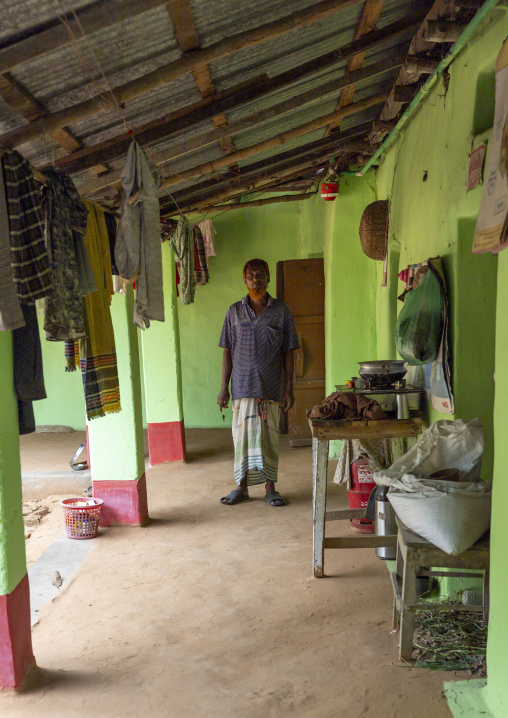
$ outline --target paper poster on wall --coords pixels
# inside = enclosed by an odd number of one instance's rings
[[[508,175],[506,162],[508,143],[508,39],[503,45],[496,62],[495,91],[495,109],[494,124],[487,165],[485,171],[485,178],[481,202],[472,249],[473,253],[497,252],[508,245],[508,229],[506,222],[508,207]]]

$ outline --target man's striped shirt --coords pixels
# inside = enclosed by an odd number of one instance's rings
[[[256,316],[248,301],[248,296],[230,306],[226,315],[221,334],[219,346],[231,350],[232,356],[231,394],[233,399],[250,398],[267,399],[279,402],[281,393],[283,354],[300,346],[289,307],[283,301],[274,299],[267,293],[268,301],[267,308]]]

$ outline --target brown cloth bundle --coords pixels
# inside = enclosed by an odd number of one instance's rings
[[[307,417],[313,419],[329,419],[333,420],[344,419],[354,419],[377,420],[388,419],[389,417],[375,400],[364,395],[353,392],[335,392],[325,398],[322,405],[313,407],[307,414]]]

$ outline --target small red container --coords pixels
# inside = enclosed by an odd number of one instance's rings
[[[350,509],[367,508],[368,501],[371,491],[375,488],[376,484],[373,480],[373,474],[368,459],[361,457],[353,462],[350,467],[351,489],[348,490],[348,498]],[[364,518],[362,519],[352,519],[352,525],[355,531],[362,533],[374,533],[375,526],[373,521]]]
[[[364,492],[359,492],[351,490],[348,490],[348,495],[349,507],[352,509],[363,508],[367,508],[368,500],[370,495],[370,491]]]
[[[326,201],[331,201],[335,200],[338,195],[339,191],[339,184],[336,182],[322,182],[321,185],[321,197]]]
[[[104,502],[102,499],[94,498],[86,498],[80,497],[67,499],[60,501],[64,514],[66,535],[68,538],[81,540],[93,538],[97,536],[101,509]]]

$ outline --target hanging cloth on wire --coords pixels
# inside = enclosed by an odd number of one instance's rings
[[[203,237],[207,259],[211,256],[216,256],[216,251],[214,243],[214,239],[216,234],[216,230],[211,219],[206,219],[201,222],[197,225],[201,231]]]
[[[196,286],[202,286],[209,282],[209,273],[205,248],[204,239],[199,226],[195,225],[193,228],[195,251],[196,257],[195,278]]]
[[[136,281],[136,294],[134,312],[134,323],[142,329],[148,328],[151,320],[164,321],[164,311],[162,277],[162,260],[159,201],[158,192],[161,176],[153,171],[146,154],[136,142],[131,143],[121,177],[123,190],[122,195],[120,221],[116,237],[115,250],[115,259],[120,277]]]
[[[98,289],[84,244],[88,212],[71,179],[60,170],[49,168],[44,172],[48,184],[43,190],[43,207],[45,211],[47,232],[47,246],[51,265],[53,290],[45,300],[45,313],[44,326],[47,340],[62,341],[80,338],[86,336],[84,320],[82,296]],[[91,275],[93,282],[90,286],[86,279]]]
[[[13,330],[18,328],[24,326],[25,322],[15,286],[13,280],[13,275],[11,263],[11,251],[9,229],[9,222],[3,175],[3,171],[0,160],[0,330]]]
[[[3,169],[8,213],[11,250],[11,263],[14,282],[20,302],[33,303],[38,299],[47,296],[51,290],[51,270],[44,239],[44,224],[41,207],[41,191],[34,177],[29,163],[18,152],[6,150],[3,156]]]
[[[180,264],[179,276],[180,278],[180,300],[182,304],[187,305],[193,303],[195,292],[195,270],[194,251],[193,230],[191,225],[186,217],[182,215],[178,222],[177,229],[169,241],[169,244]]]
[[[13,331],[13,366],[14,388],[18,403],[19,434],[25,434],[35,432],[35,420],[32,401],[46,399],[46,392],[44,383],[41,344],[35,304],[22,304],[22,309],[26,325]]]
[[[110,311],[110,306],[113,288],[108,234],[103,210],[89,201],[84,201],[88,211],[88,219],[85,240],[86,247],[98,287],[97,291],[85,296],[83,302],[86,337],[79,339],[79,360],[83,378],[87,416],[88,420],[121,410],[115,343]],[[78,352],[76,342],[66,342],[65,351],[68,371],[72,371],[76,368]]]

